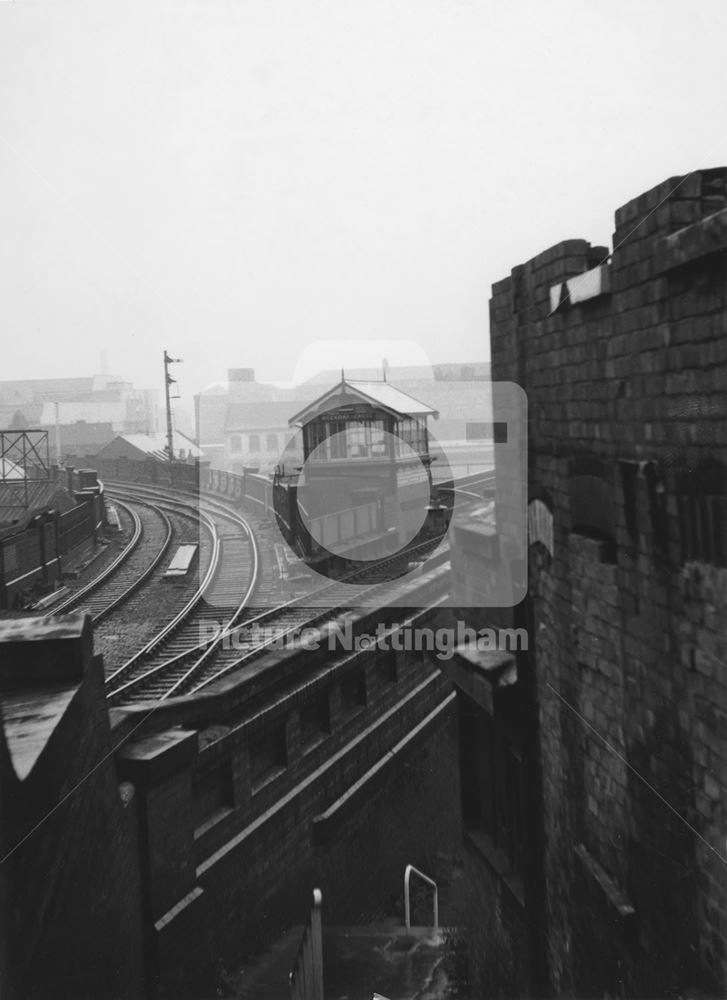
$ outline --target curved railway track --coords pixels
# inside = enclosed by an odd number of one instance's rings
[[[385,606],[387,595],[402,585],[399,579],[390,579],[388,570],[392,567],[419,557],[424,557],[441,546],[442,536],[422,543],[414,548],[379,561],[371,569],[360,570],[340,582],[331,583],[319,589],[315,595],[318,600],[325,594],[327,607],[311,609],[307,604],[311,595],[294,599],[247,620],[218,638],[214,653],[199,659],[195,672],[190,675],[180,694],[195,694],[239,669],[276,643],[307,628],[325,629],[326,623],[331,622],[353,608],[350,589],[351,584],[364,585],[364,590],[357,593],[357,600],[370,601],[374,595],[381,606]],[[446,550],[430,559],[429,568],[446,559]]]
[[[344,581],[330,583],[314,592],[318,601],[325,593],[326,607],[309,608],[310,593],[259,613],[241,617],[254,587],[253,582],[241,598],[237,612],[222,626],[218,608],[203,607],[202,620],[206,625],[217,624],[213,635],[200,642],[200,615],[185,618],[185,611],[181,611],[173,645],[165,644],[161,633],[153,643],[160,643],[153,659],[143,650],[107,679],[108,697],[112,704],[161,701],[171,697],[193,694],[237,670],[276,642],[307,627],[319,627],[351,607],[350,584],[365,585],[367,599],[376,593],[383,605],[387,593],[397,585],[397,580],[390,581],[386,571],[392,564],[424,554],[440,544],[440,540],[430,540],[404,555],[398,554],[352,575]],[[380,578],[383,573],[388,577],[383,583]]]
[[[211,553],[207,565],[200,572],[201,580],[193,595],[179,612],[143,647],[107,678],[108,698],[112,704],[127,700],[131,692],[150,691],[144,698],[167,697],[177,693],[189,672],[189,662],[198,650],[202,654],[209,644],[200,638],[234,626],[247,606],[258,583],[259,573],[259,554],[256,540],[245,518],[230,509],[200,501],[197,514],[210,539]],[[167,506],[190,507],[189,502],[164,498],[162,502]]]
[[[211,600],[210,576],[217,571],[212,565],[194,598],[155,638],[107,679],[108,699],[114,705],[160,701],[173,697],[195,694],[244,666],[275,643],[305,628],[320,628],[352,607],[350,584],[364,585],[363,595],[369,600],[373,595],[384,604],[388,593],[399,584],[388,576],[392,565],[425,556],[441,546],[442,538],[428,540],[404,554],[397,553],[367,569],[358,571],[343,581],[329,583],[314,592],[256,613],[248,605],[259,583],[260,561],[254,536],[247,522],[225,502],[202,495],[195,500],[210,530],[214,518],[243,523],[254,554],[247,584],[243,586],[240,574],[229,569],[221,575],[218,593]],[[492,473],[486,473],[480,479],[471,476],[466,490],[455,489],[464,501],[481,500],[476,488],[492,486]],[[177,494],[141,486],[138,491],[147,499],[154,495],[158,502],[184,504]],[[432,567],[447,557],[443,546],[442,552],[427,564]],[[309,606],[312,598],[318,601],[325,595],[325,608]],[[130,486],[127,495],[137,494],[137,486]]]
[[[113,561],[91,581],[54,608],[53,614],[59,614],[74,610],[80,610],[91,615],[93,622],[97,624],[118,608],[147,581],[158,565],[170,545],[173,532],[171,522],[165,513],[156,505],[147,501],[138,500],[132,504],[116,500],[117,504],[126,511],[132,522],[132,537]]]

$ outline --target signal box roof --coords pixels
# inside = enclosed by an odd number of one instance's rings
[[[383,381],[368,381],[348,380],[342,377],[341,381],[289,419],[289,425],[303,425],[326,411],[334,412],[329,404],[339,396],[344,400],[341,405],[347,405],[346,397],[351,397],[351,403],[360,402],[382,409],[397,417],[424,417],[431,416],[437,420],[439,413],[428,405],[400,390],[390,383]]]

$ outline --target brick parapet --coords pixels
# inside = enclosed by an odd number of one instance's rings
[[[531,545],[529,599],[532,604],[545,823],[546,934],[551,983],[558,990],[622,990],[635,996],[673,988],[723,989],[727,980],[725,843],[721,826],[727,779],[727,680],[723,672],[727,645],[727,568],[718,536],[726,527],[722,487],[705,503],[689,501],[690,484],[709,463],[727,464],[727,403],[723,402],[727,360],[727,263],[725,256],[727,169],[719,168],[664,182],[618,209],[607,283],[589,282],[595,294],[578,302],[549,292],[594,264],[586,241],[567,241],[535,257],[493,286],[491,305],[492,379],[516,381],[527,390],[529,409],[529,482],[531,499],[543,496],[553,518],[553,554]],[[603,879],[611,880],[635,909],[638,934],[633,939],[633,921],[616,934],[608,922]],[[586,507],[591,509],[590,526],[576,523]]]
[[[119,782],[112,753],[101,659],[93,655],[92,637],[83,616],[68,616],[64,621],[21,620],[0,623],[0,644],[14,647],[6,662],[5,686],[0,684],[0,843],[4,851],[0,884],[0,926],[5,929],[0,980],[4,994],[13,997],[64,995],[85,998],[101,996],[132,999],[143,991],[142,947],[136,819],[138,803],[132,788]],[[21,629],[30,634],[25,645],[29,669],[25,672]],[[13,711],[22,703],[25,714],[21,720]]]
[[[367,782],[377,800],[376,822],[391,828],[400,846],[395,857],[411,859],[418,839],[426,850],[452,849],[451,832],[456,825],[456,785],[451,779],[454,757],[450,717],[447,737],[436,726],[418,736],[415,744],[388,762],[392,749],[446,698],[451,689],[431,655],[413,650],[396,651],[393,663],[378,649],[350,650],[323,642],[318,650],[279,649],[265,658],[242,684],[228,683],[212,696],[184,700],[155,714],[156,735],[148,725],[121,752],[121,764],[144,804],[142,824],[154,965],[157,975],[176,989],[201,972],[209,978],[214,961],[234,961],[243,941],[260,946],[292,920],[301,919],[315,879],[326,884],[341,918],[356,916],[346,899],[363,908],[372,888],[355,864],[349,865],[347,893],[337,873],[347,851],[349,857],[368,806],[366,795],[356,800],[352,815],[346,814],[338,847],[316,846],[312,823],[353,786],[387,762],[386,781],[397,793]],[[428,625],[434,614],[428,610],[384,609],[354,616],[355,632],[374,633],[376,623]],[[195,728],[196,750],[176,768],[162,767],[166,755],[177,757],[187,744],[178,726]],[[428,741],[441,748],[437,758],[429,751],[415,795],[409,779],[415,771],[411,758],[421,754]],[[391,861],[378,885],[374,907],[399,889]],[[117,734],[132,726],[133,712],[117,718]],[[353,701],[349,680],[361,674],[364,682]],[[182,743],[156,753],[166,734]],[[428,773],[432,774],[431,797],[420,794]],[[320,734],[310,733],[311,718],[320,720]],[[315,712],[325,701],[328,720]],[[154,781],[144,774],[153,768]]]

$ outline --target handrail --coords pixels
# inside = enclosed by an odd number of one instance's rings
[[[434,892],[433,906],[434,930],[438,930],[439,925],[438,902],[438,889],[435,881],[410,864],[406,866],[404,877],[405,924],[407,932],[410,930],[411,923],[410,902],[410,878],[412,873],[416,874],[425,882],[433,888]]]
[[[289,984],[291,1000],[324,1000],[323,983],[322,938],[322,919],[321,915],[322,895],[320,889],[313,889],[313,905],[309,922],[306,926],[300,943],[293,968],[289,974]]]

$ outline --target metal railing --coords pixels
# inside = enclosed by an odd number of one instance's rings
[[[405,926],[408,932],[411,925],[410,892],[410,880],[412,873],[418,876],[434,890],[433,905],[433,926],[435,931],[438,930],[439,924],[438,901],[438,889],[435,881],[410,864],[406,866],[404,877]]]
[[[323,1000],[322,917],[321,913],[322,893],[318,888],[313,890],[313,905],[309,922],[304,931],[293,968],[289,975],[290,992],[291,1000]]]

